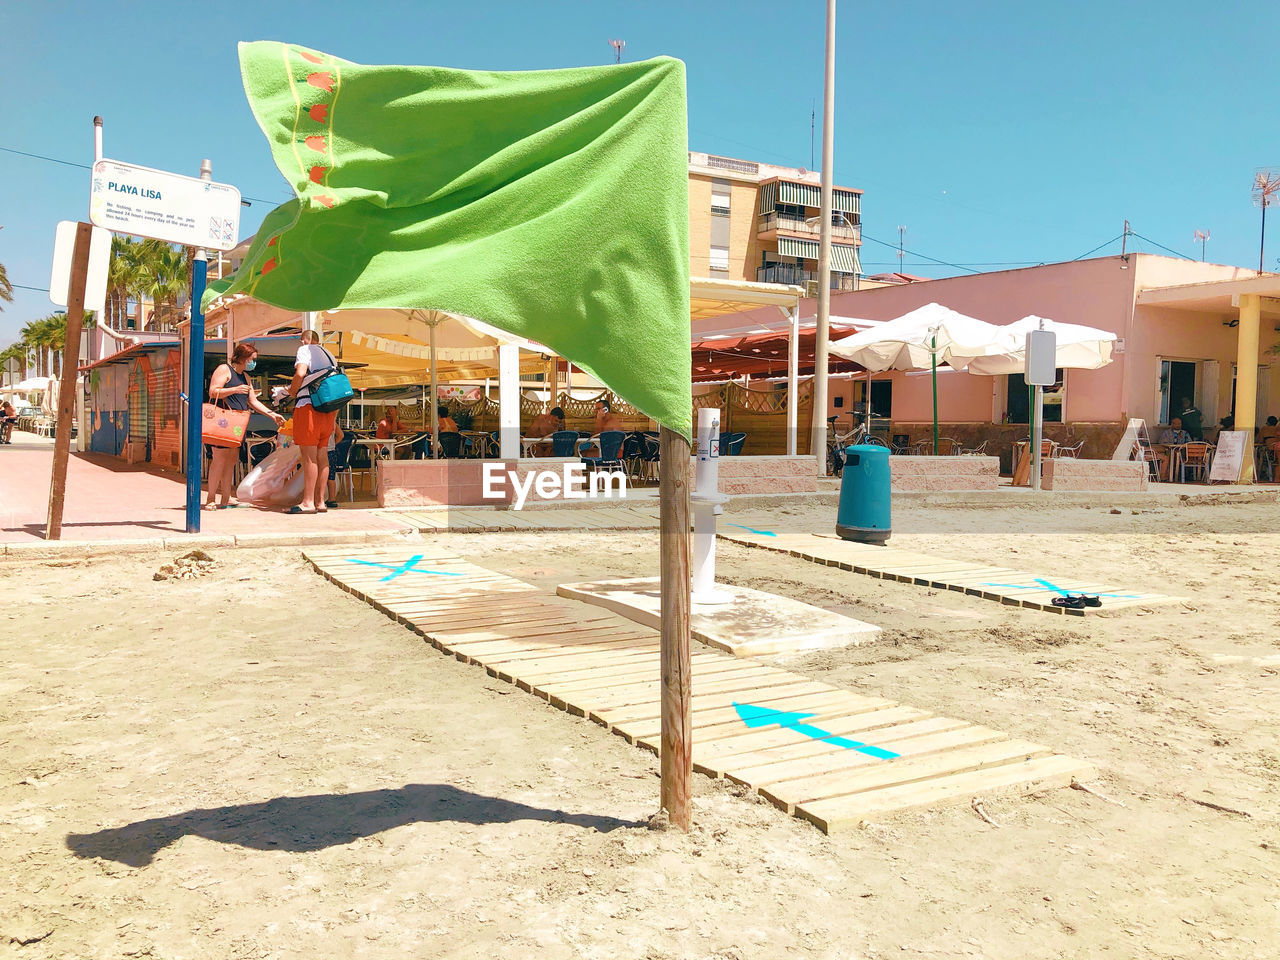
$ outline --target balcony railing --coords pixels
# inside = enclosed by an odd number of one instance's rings
[[[788,284],[803,286],[809,282],[818,282],[818,271],[806,270],[799,266],[787,264],[767,264],[757,268],[756,282]],[[839,273],[832,270],[830,277],[831,290],[842,291],[850,291],[855,289],[856,277],[852,274]]]
[[[774,211],[759,216],[758,233],[765,233],[777,230],[806,236],[819,237],[821,230],[821,218],[806,219]],[[860,236],[860,222],[850,225],[847,219],[848,215],[833,217],[832,238],[859,240]]]

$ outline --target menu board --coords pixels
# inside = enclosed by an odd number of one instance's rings
[[[1223,481],[1231,483],[1239,483],[1246,454],[1249,450],[1249,438],[1252,431],[1221,431],[1218,436],[1217,443],[1209,474],[1209,481]]]

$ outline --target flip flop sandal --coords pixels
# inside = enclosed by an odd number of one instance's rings
[[[299,506],[296,505],[289,508],[285,513],[293,515],[304,514],[314,514],[316,510],[305,510]]]
[[[1082,597],[1066,596],[1059,597],[1055,597],[1051,600],[1051,604],[1055,606],[1074,609],[1082,609],[1087,605]]]

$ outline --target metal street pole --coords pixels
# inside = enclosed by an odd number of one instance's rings
[[[191,312],[188,328],[188,363],[186,453],[186,532],[200,533],[201,486],[203,461],[202,415],[204,392],[203,376],[205,359],[205,325],[201,302],[206,287],[207,275],[207,251],[203,248],[196,248],[193,257]],[[200,179],[211,181],[211,162],[203,158],[200,169]]]
[[[826,453],[829,357],[830,275],[834,131],[835,20],[836,14],[836,0],[827,0],[825,51],[824,112],[821,181],[821,212],[815,358],[812,403],[812,431],[811,454],[815,457],[818,476],[825,476],[827,467]]]

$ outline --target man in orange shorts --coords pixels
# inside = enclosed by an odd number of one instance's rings
[[[327,448],[337,417],[337,411],[319,412],[312,408],[308,385],[315,382],[330,368],[336,366],[334,359],[319,343],[319,336],[314,330],[303,330],[296,358],[295,371],[288,393],[296,399],[294,418],[294,441],[300,450],[304,481],[304,486],[301,504],[290,509],[291,513],[326,513],[325,496],[329,472]]]

